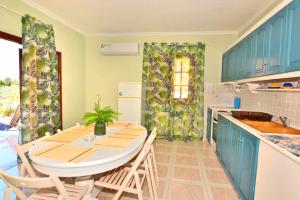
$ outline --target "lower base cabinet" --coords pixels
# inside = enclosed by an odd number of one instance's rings
[[[254,199],[256,179],[257,165],[258,154],[259,146],[259,139],[254,136],[222,116],[219,116],[217,138],[216,147],[218,156],[221,161],[235,188],[239,194],[242,200],[252,200]]]

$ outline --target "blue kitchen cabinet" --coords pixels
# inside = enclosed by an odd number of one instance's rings
[[[288,7],[288,22],[287,41],[286,60],[286,64],[284,68],[284,72],[299,71],[300,69],[300,1],[298,0],[294,0]]]
[[[249,78],[295,71],[299,71],[300,69],[300,0],[294,0],[287,6],[277,13],[248,36],[229,50],[223,55],[223,61],[227,63],[222,65],[222,73],[226,73],[222,79],[223,82]]]
[[[228,81],[231,81],[236,80],[235,77],[235,75],[236,71],[235,71],[237,60],[237,53],[236,48],[233,48],[228,54],[228,64],[227,71],[228,77]]]
[[[209,108],[207,110],[207,122],[206,137],[208,142],[211,143],[211,139],[212,129],[211,130],[212,126],[212,110],[213,109]]]
[[[254,37],[252,33],[251,35],[247,37],[244,41],[244,65],[242,74],[242,78],[245,79],[251,77],[253,73],[252,74],[253,70],[255,58],[254,45]]]
[[[282,73],[284,69],[284,63],[285,65],[284,59],[285,61],[284,56],[286,44],[286,40],[287,20],[287,9],[284,9],[278,13],[269,20],[266,25],[269,34],[267,38],[268,38],[266,49],[267,49],[267,53],[266,70],[264,74],[264,75],[268,75],[273,74]]]
[[[237,188],[240,194],[241,198],[247,200],[254,199],[255,189],[256,180],[257,168],[258,155],[259,145],[259,139],[254,136],[246,131],[242,129],[240,129],[240,147],[239,152],[240,150],[239,160],[240,160],[238,180],[238,186]]]
[[[230,140],[228,148],[230,153],[230,157],[228,157],[228,170],[230,177],[234,184],[238,184],[238,180],[239,174],[238,175],[239,169],[238,171],[239,165],[239,156],[240,150],[239,152],[240,145],[239,140],[240,134],[240,130],[236,125],[231,123],[229,134],[230,136]]]
[[[216,140],[216,151],[218,156],[220,160],[223,164],[224,166],[224,161],[227,160],[227,151],[226,146],[228,145],[227,143],[228,139],[225,137],[228,137],[228,133],[227,135],[230,126],[230,122],[224,118],[225,117],[219,115],[218,118],[218,122]]]
[[[262,25],[255,33],[254,31],[255,41],[255,59],[254,72],[254,76],[256,77],[264,75],[266,66],[267,66],[268,62],[268,38],[269,34],[268,33],[268,29],[266,25]]]
[[[239,194],[242,200],[253,200],[254,198],[256,178],[257,164],[259,144],[259,139],[254,136],[225,118],[221,116],[219,118],[218,125],[217,140],[216,144],[217,150],[217,154],[223,165],[226,171]]]
[[[229,72],[228,74],[229,70],[228,71],[229,62],[228,64],[229,59],[228,52],[227,52],[223,55],[222,60],[222,79],[221,77],[222,82],[225,82],[229,81]]]

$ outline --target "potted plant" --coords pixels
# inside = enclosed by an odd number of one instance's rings
[[[101,109],[100,102],[100,98],[96,103],[95,101],[94,109],[93,107],[94,112],[86,112],[83,117],[84,122],[86,126],[93,124],[95,124],[94,129],[95,136],[96,135],[105,135],[106,133],[106,127],[107,123],[111,122],[118,117],[119,113],[115,112],[110,106],[102,108]]]

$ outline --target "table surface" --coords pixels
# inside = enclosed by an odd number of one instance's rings
[[[29,158],[31,159],[33,167],[38,171],[44,174],[49,175],[53,174],[59,177],[67,177],[84,176],[97,174],[108,171],[115,168],[120,166],[126,163],[136,156],[140,150],[142,148],[147,135],[146,129],[144,129],[144,132],[130,143],[127,147],[121,148],[101,148],[97,150],[93,154],[77,163],[66,162],[57,160],[52,160],[36,156],[31,156],[30,153],[35,151],[46,147],[50,145],[57,144],[58,142],[43,141],[39,142],[30,150],[29,154]],[[72,142],[68,142],[67,144],[70,144],[83,147],[93,147],[96,142],[105,138],[109,135],[117,132],[123,128],[121,127],[109,127],[105,136],[96,136],[95,140],[91,142],[84,140],[84,136]],[[135,126],[140,128],[143,126],[137,125]],[[73,129],[72,128],[65,130],[65,131]]]

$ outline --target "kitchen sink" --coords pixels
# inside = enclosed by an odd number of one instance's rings
[[[244,120],[239,120],[242,122],[250,126],[251,127],[256,129],[261,132],[266,133],[283,134],[289,134],[296,135],[300,135],[300,130],[288,127],[289,128],[285,128],[282,124],[276,122],[270,121],[262,121]]]

